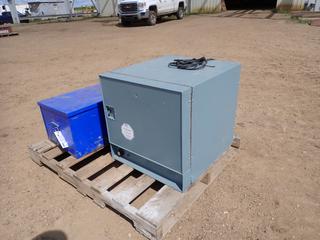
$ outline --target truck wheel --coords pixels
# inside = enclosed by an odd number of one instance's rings
[[[148,24],[148,25],[152,26],[156,24],[157,20],[157,15],[155,11],[149,11]]]
[[[184,11],[183,7],[179,7],[177,12],[176,15],[177,19],[179,20],[183,19],[184,15]]]

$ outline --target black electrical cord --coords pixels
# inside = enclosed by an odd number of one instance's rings
[[[215,59],[207,59],[204,57],[202,57],[197,59],[196,58],[190,59],[174,59],[174,61],[169,63],[167,67],[174,68],[188,70],[197,70],[202,69],[207,66],[209,67],[213,67],[215,66],[207,65],[208,61],[213,60]]]

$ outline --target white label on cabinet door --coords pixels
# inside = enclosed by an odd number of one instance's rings
[[[68,148],[68,144],[63,135],[61,132],[62,131],[55,131],[54,133],[60,144],[62,148]]]
[[[126,123],[123,123],[121,127],[121,132],[124,137],[128,140],[130,140],[130,141],[134,139],[134,131],[130,125]]]

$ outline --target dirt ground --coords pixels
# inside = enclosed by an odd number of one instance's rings
[[[320,28],[296,23],[288,20],[272,19],[222,18],[209,16],[190,16],[181,21],[166,21],[153,27],[141,26],[122,28],[109,19],[88,20],[75,22],[27,25],[15,28],[21,35],[0,39],[0,99],[1,103],[0,142],[1,146],[0,183],[0,233],[1,239],[29,239],[41,233],[52,230],[62,231],[70,239],[84,240],[91,239],[144,239],[126,220],[110,210],[97,207],[90,199],[81,196],[76,190],[47,169],[38,167],[28,156],[27,145],[46,138],[45,132],[36,102],[41,99],[96,83],[98,74],[102,72],[162,55],[173,54],[197,57],[204,56],[238,61],[242,64],[241,81],[238,105],[236,131],[241,137],[241,148],[231,163],[170,232],[165,239],[245,239],[253,240],[274,239],[320,239]]]

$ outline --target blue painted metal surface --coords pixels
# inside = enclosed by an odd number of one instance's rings
[[[180,56],[167,56],[104,73],[100,75],[111,151],[114,158],[133,167],[174,188],[181,191],[187,190],[190,186],[209,166],[215,160],[229,147],[232,141],[237,101],[237,97],[240,75],[240,64],[234,62],[220,61],[209,61],[208,65],[215,66],[193,71],[168,68],[168,63],[177,58],[185,58]]]
[[[52,141],[59,145],[60,143],[56,136],[55,132],[60,131],[68,146],[64,149],[75,157],[80,158],[94,151],[103,147],[107,144],[107,133],[103,109],[101,88],[100,85],[95,85],[64,94],[37,102],[40,107],[48,137]]]

